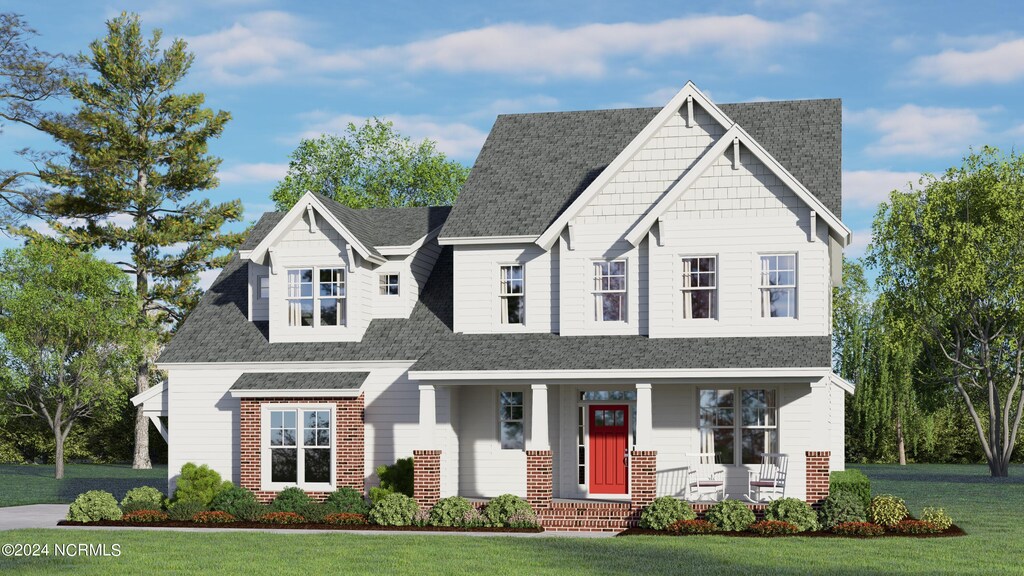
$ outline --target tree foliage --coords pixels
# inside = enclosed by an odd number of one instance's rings
[[[99,409],[110,410],[118,400],[124,400],[123,390],[130,382],[141,344],[136,326],[136,296],[127,277],[113,265],[55,242],[45,241],[29,243],[25,248],[6,250],[0,260],[0,373],[0,389],[8,406],[15,408],[17,414],[35,419],[50,430],[55,441],[56,478],[63,477],[64,443],[76,423],[95,414]]]
[[[391,122],[372,117],[361,127],[349,122],[344,135],[323,135],[317,138],[303,140],[292,154],[287,175],[271,194],[279,210],[289,210],[307,191],[318,192],[353,208],[448,205],[453,203],[469,172],[469,168],[447,158],[445,154],[437,150],[434,142],[426,139],[418,144],[397,132]]]
[[[922,188],[892,192],[889,202],[882,205],[874,223],[870,261],[878,267],[880,288],[898,314],[910,322],[916,336],[923,336],[925,356],[935,381],[955,391],[965,404],[993,476],[1006,476],[1024,413],[1024,396],[1021,392],[1021,370],[1024,353],[1024,239],[1021,228],[1024,217],[1024,156],[1013,153],[1007,155],[988,147],[965,157],[962,165],[939,176],[925,176]]]

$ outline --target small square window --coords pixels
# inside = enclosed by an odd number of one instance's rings
[[[257,276],[257,298],[261,300],[269,299],[270,286],[269,283],[269,276]]]
[[[379,291],[380,295],[392,295],[396,296],[399,295],[399,274],[381,274],[379,277]]]

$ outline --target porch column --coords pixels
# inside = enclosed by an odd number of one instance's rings
[[[642,451],[647,450],[651,450],[653,447],[652,385],[649,383],[636,383],[636,443],[634,449]]]
[[[441,457],[442,451],[438,449],[435,438],[436,420],[436,406],[435,387],[431,385],[419,385],[419,445],[424,449],[418,449],[413,451],[414,498],[422,509],[430,509],[440,497],[441,471]]]
[[[419,443],[422,448],[429,449],[435,449],[436,410],[435,387],[431,385],[420,384],[419,389]]]
[[[548,425],[548,389],[546,384],[535,384],[531,386],[532,396],[531,419],[531,428],[530,449],[535,450],[550,450],[549,432]]]
[[[529,445],[526,454],[526,460],[527,468],[526,472],[527,488],[526,500],[536,510],[550,508],[553,491],[553,481],[552,466],[553,454],[550,446],[548,422],[548,390],[545,384],[533,384],[531,388],[531,432]]]

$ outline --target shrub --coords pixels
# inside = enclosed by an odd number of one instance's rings
[[[639,525],[642,528],[657,530],[664,530],[680,520],[695,520],[696,515],[689,504],[669,496],[657,497],[650,505],[642,509]]]
[[[914,520],[909,518],[900,521],[893,526],[889,527],[889,530],[895,533],[910,534],[929,534],[941,532],[944,530],[933,523],[921,520]]]
[[[871,498],[871,493],[870,480],[862,471],[855,469],[831,472],[829,479],[829,494],[848,493],[859,499],[866,510],[870,506]]]
[[[288,512],[301,513],[301,511],[314,501],[301,489],[296,487],[290,487],[284,489],[278,494],[270,505],[270,510],[277,512]]]
[[[122,517],[122,513],[118,506],[117,501],[111,493],[100,490],[91,490],[79,495],[70,506],[67,516],[67,520],[81,522],[93,522],[103,520],[117,520]]]
[[[375,469],[380,480],[380,488],[413,497],[413,473],[414,469],[413,458],[398,459],[394,465],[380,465]]]
[[[716,526],[719,530],[726,531],[742,531],[747,529],[755,520],[754,513],[742,503],[736,500],[725,500],[716,504],[706,512],[705,518]]]
[[[237,517],[242,517],[239,513],[240,507],[244,507],[250,503],[257,503],[256,498],[254,494],[248,490],[242,487],[232,485],[217,493],[212,500],[210,506],[211,510],[225,512]]]
[[[324,519],[324,523],[336,525],[363,525],[367,524],[367,517],[363,514],[341,512],[343,513],[334,513],[327,515]]]
[[[326,498],[325,503],[332,507],[335,512],[339,513],[360,514],[365,515],[369,510],[369,506],[361,493],[354,489],[349,487],[341,487]]]
[[[535,514],[531,506],[526,501],[519,497],[511,494],[503,494],[489,501],[484,509],[484,513],[487,517],[490,524],[496,527],[507,526],[511,517],[518,514]]]
[[[138,510],[127,512],[123,514],[122,519],[123,521],[135,523],[140,523],[163,522],[169,520],[169,516],[166,512],[150,509],[138,509]]]
[[[468,528],[476,528],[489,526],[489,522],[486,516],[477,508],[473,507],[464,514],[461,523],[462,526]]]
[[[844,536],[857,536],[868,537],[879,536],[884,533],[884,527],[875,524],[864,522],[846,522],[835,525],[831,529],[833,533]]]
[[[530,511],[518,512],[510,515],[505,524],[508,528],[527,529],[538,528],[540,524],[535,512],[531,509]]]
[[[301,508],[298,512],[300,514],[310,523],[323,523],[328,515],[336,511],[329,504],[315,502],[311,502]]]
[[[306,523],[306,519],[298,513],[285,511],[278,511],[263,514],[258,518],[258,522],[270,524],[301,524]]]
[[[369,492],[370,503],[371,507],[381,500],[390,495],[396,493],[393,491],[385,488],[377,487],[370,487]]]
[[[222,490],[233,485],[229,482],[223,482],[219,473],[205,465],[198,466],[192,462],[183,464],[174,494],[174,500],[188,500],[199,501],[205,506],[209,506],[215,496]]]
[[[681,535],[698,534],[710,534],[717,531],[716,526],[707,520],[691,519],[679,520],[668,527],[667,530],[672,533]]]
[[[403,526],[411,524],[419,508],[415,500],[408,496],[398,493],[391,493],[375,503],[371,508],[369,515],[369,519],[376,524],[384,526]]]
[[[763,520],[750,525],[748,530],[756,534],[763,536],[773,536],[794,534],[802,531],[799,526],[791,522],[774,520]]]
[[[194,514],[191,521],[200,524],[212,524],[229,523],[237,521],[236,517],[226,512],[220,511],[205,511]]]
[[[948,513],[943,508],[925,507],[922,511],[921,520],[931,523],[943,530],[949,529],[953,523],[952,519]]]
[[[888,494],[884,494],[875,497],[871,500],[871,504],[868,511],[869,520],[873,523],[888,527],[893,526],[907,517],[909,513],[904,501],[900,498]]]
[[[813,531],[818,530],[819,526],[817,515],[810,505],[804,501],[796,498],[783,498],[772,501],[767,507],[765,513],[765,521],[780,521],[795,525],[799,531]]]
[[[466,513],[473,508],[472,504],[467,499],[456,496],[441,499],[430,509],[429,516],[429,524],[435,526],[442,526],[453,527],[462,526]]]
[[[429,511],[418,508],[414,514],[411,521],[411,525],[421,527],[429,525],[430,519],[430,515]]]
[[[207,510],[206,506],[203,502],[196,500],[179,500],[170,505],[168,512],[171,520],[178,521],[191,521],[194,516],[199,513]]]
[[[240,520],[250,522],[258,521],[260,517],[269,512],[268,507],[254,500],[250,501],[241,501],[235,504],[233,510],[228,512],[235,516]]]
[[[828,529],[840,524],[849,523],[864,523],[867,519],[865,507],[860,498],[849,491],[831,493],[823,503],[819,512],[819,520],[823,528]]]
[[[147,486],[142,486],[129,490],[121,501],[122,508],[125,512],[133,510],[161,510],[163,505],[164,497],[163,492],[155,488]]]

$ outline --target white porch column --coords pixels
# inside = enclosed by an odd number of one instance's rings
[[[636,390],[637,394],[636,405],[636,444],[635,449],[640,451],[653,449],[652,385],[649,383],[636,383]]]
[[[533,384],[531,387],[532,394],[531,411],[531,436],[529,449],[534,450],[550,450],[549,432],[548,423],[548,389],[546,384]]]
[[[435,444],[436,414],[436,406],[435,385],[419,384],[419,439],[416,443],[424,449],[434,449],[438,447]]]

